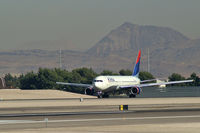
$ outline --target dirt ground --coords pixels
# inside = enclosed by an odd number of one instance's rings
[[[12,89],[0,89],[0,97],[1,101],[3,98],[3,100],[10,99],[41,99],[64,98],[97,98],[93,96],[84,95],[73,93],[63,91],[55,90],[28,90]]]
[[[167,105],[190,104],[200,104],[200,98],[198,97],[189,97],[169,98],[133,98],[135,99],[129,98],[119,98],[111,99],[113,98],[103,99],[98,99],[94,96],[91,96],[78,94],[67,92],[56,90],[30,90],[10,89],[1,89],[0,92],[0,108],[11,107],[38,107],[59,106],[78,106],[109,105],[120,105],[124,104],[129,105],[135,105],[139,106],[146,105]],[[18,99],[56,99],[58,98],[82,98],[84,99],[83,103],[82,101],[81,103],[79,99],[63,100],[40,100],[42,101],[34,100],[13,101],[7,101],[5,100]],[[83,98],[93,98],[95,99],[85,99]]]

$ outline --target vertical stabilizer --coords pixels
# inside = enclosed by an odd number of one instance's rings
[[[139,76],[139,72],[140,62],[141,54],[141,50],[139,50],[139,51],[136,62],[133,72],[132,76],[134,76],[138,77]]]

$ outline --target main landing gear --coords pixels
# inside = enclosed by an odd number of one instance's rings
[[[130,90],[129,94],[129,98],[135,98],[136,96],[135,92],[134,94],[132,90]]]
[[[130,93],[129,98],[135,98],[137,96],[133,94],[131,94]]]
[[[109,98],[109,95],[106,93],[102,94],[102,92],[98,92],[98,93],[97,97],[100,98]]]

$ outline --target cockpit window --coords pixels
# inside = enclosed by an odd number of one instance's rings
[[[103,82],[103,80],[94,80],[94,82]]]

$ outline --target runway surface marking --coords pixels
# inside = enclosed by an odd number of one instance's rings
[[[151,117],[137,117],[127,118],[123,117],[117,118],[110,118],[94,119],[82,119],[60,120],[45,120],[41,121],[27,120],[0,120],[0,124],[23,124],[38,123],[46,123],[44,122],[51,123],[66,122],[82,122],[97,121],[106,121],[121,120],[139,120],[154,119],[170,119],[185,118],[200,118],[200,115],[192,115],[188,116],[167,116]]]
[[[29,122],[27,123],[31,122],[31,120],[0,120],[0,124],[9,124],[10,123],[11,124],[22,123],[26,123]],[[32,121],[32,122],[33,122],[34,121]]]

